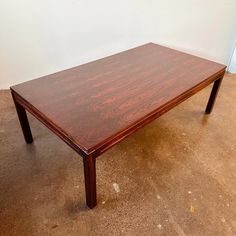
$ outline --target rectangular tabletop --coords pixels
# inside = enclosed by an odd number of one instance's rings
[[[82,155],[92,155],[97,156],[119,141],[189,97],[221,76],[225,70],[226,66],[214,62],[151,43],[111,56],[67,70],[33,80],[11,87],[11,88],[25,108],[32,113],[54,132]]]

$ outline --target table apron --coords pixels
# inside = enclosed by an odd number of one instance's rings
[[[67,135],[58,127],[46,117],[43,114],[30,104],[13,90],[11,90],[12,94],[13,98],[14,96],[15,101],[21,105],[30,113],[37,119],[42,123],[55,134],[60,138],[73,149],[82,157],[84,157],[89,156],[85,153],[87,152],[82,150],[71,140],[71,138]]]
[[[213,75],[207,79],[181,94],[155,110],[141,119],[136,122],[131,126],[118,133],[106,140],[99,144],[92,150],[85,150],[80,147],[76,145],[72,138],[64,132],[44,115],[39,111],[32,105],[30,104],[18,94],[13,90],[11,90],[13,96],[16,101],[21,105],[30,113],[48,128],[66,143],[80,155],[80,156],[85,157],[90,156],[97,157],[106,151],[119,142],[147,124],[151,122],[184,101],[192,96],[216,80],[223,78],[225,70]]]

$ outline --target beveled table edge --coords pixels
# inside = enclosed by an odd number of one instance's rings
[[[125,138],[144,126],[162,115],[171,109],[187,99],[218,79],[224,76],[226,65],[223,69],[217,72],[200,83],[174,98],[155,110],[141,118],[134,123],[119,131],[106,139],[95,145],[90,147],[86,147],[79,143],[75,140],[61,128],[55,124],[55,123],[42,113],[35,107],[26,100],[15,91],[14,90],[13,86],[10,87],[12,94],[17,102],[19,103],[30,113],[54,133],[65,142],[79,154],[83,157],[90,156],[97,157]]]
[[[187,99],[212,83],[217,80],[223,77],[225,73],[226,67],[225,65],[225,68],[221,70],[214,74],[195,86],[174,98],[145,116],[141,118],[133,124],[121,130],[115,134],[96,145],[92,148],[88,148],[89,154],[93,154],[95,157],[99,156],[117,143],[121,141],[128,136],[132,134],[139,129],[143,127],[154,120],[170,110]]]
[[[16,92],[14,90],[11,86],[10,88],[12,95],[16,101],[20,104],[30,113],[48,128],[77,152],[83,157],[88,155],[86,149],[84,149],[78,145],[76,143],[74,139],[62,129],[58,126],[51,120],[47,117],[31,104],[28,102],[23,98]]]

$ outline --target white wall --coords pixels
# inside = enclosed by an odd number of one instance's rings
[[[232,73],[236,73],[236,47],[235,45],[234,53],[233,53],[229,67],[229,72]]]
[[[236,35],[236,16],[235,12],[236,6],[236,0],[126,0],[101,0],[97,1],[85,0],[19,0],[0,0],[0,88],[6,88],[10,85],[18,83],[83,63],[133,47],[150,41],[169,46],[224,63],[227,63],[232,53],[234,40]]]

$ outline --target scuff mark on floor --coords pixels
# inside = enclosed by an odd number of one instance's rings
[[[119,193],[120,192],[120,188],[118,184],[117,183],[113,183],[113,187],[115,191],[115,192]]]
[[[186,236],[186,235],[181,227],[178,223],[174,218],[170,210],[168,209],[166,209],[167,215],[168,213],[170,223],[172,223],[172,226],[173,224],[175,230],[177,234],[177,235],[182,236]]]

